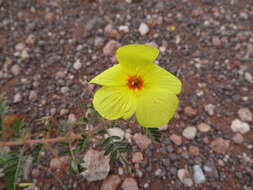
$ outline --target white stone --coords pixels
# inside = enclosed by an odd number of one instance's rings
[[[115,127],[113,128],[109,128],[107,131],[110,136],[117,136],[121,138],[121,141],[124,137],[125,133],[121,128]]]
[[[61,93],[64,94],[66,94],[69,90],[69,88],[67,87],[62,87],[61,89]]]
[[[22,101],[22,97],[20,93],[18,93],[14,95],[14,103],[18,103]]]
[[[190,127],[192,126],[185,128],[183,131],[183,136],[188,139],[191,140],[193,140],[195,138],[197,131],[195,127]]]
[[[79,70],[82,66],[82,65],[79,59],[77,59],[73,66],[73,67],[75,70]]]
[[[190,179],[190,175],[188,171],[189,170],[184,169],[180,169],[177,171],[177,175],[180,181],[186,186],[191,187],[193,184],[193,182],[191,178]]]
[[[105,179],[107,177],[110,170],[109,160],[109,156],[104,156],[104,151],[98,151],[91,149],[85,154],[84,159],[83,167],[87,169],[85,171],[80,174],[85,177],[89,182],[94,181]]]
[[[68,117],[68,123],[74,123],[78,120],[77,119],[75,115],[76,114],[70,113]]]
[[[16,64],[12,66],[11,69],[11,73],[15,76],[19,75],[21,70],[20,66]]]
[[[247,123],[243,122],[238,119],[236,119],[232,121],[231,128],[233,132],[241,132],[239,133],[244,134],[250,131],[250,127]]]
[[[250,83],[253,83],[253,79],[252,75],[248,72],[245,72],[244,76],[246,80]]]
[[[206,178],[200,166],[198,165],[194,165],[193,168],[193,177],[196,184],[201,184],[205,182],[206,180]]]
[[[37,98],[37,94],[36,91],[32,90],[31,92],[30,90],[29,99],[30,101],[35,100]]]
[[[215,109],[215,105],[211,104],[209,104],[204,107],[205,111],[209,114],[207,115],[213,116],[214,114]]]
[[[142,36],[146,36],[144,35],[148,34],[149,30],[149,28],[147,24],[145,23],[141,23],[139,27],[139,31]]]

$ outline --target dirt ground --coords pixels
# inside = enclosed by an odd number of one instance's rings
[[[78,118],[85,114],[83,105],[92,102],[91,92],[97,90],[86,82],[97,74],[116,63],[114,56],[114,51],[118,46],[134,43],[147,43],[158,47],[161,52],[157,60],[158,64],[179,77],[183,85],[183,90],[179,97],[180,103],[176,116],[170,121],[166,130],[162,131],[162,143],[153,143],[143,151],[132,141],[133,151],[142,152],[144,159],[138,164],[132,163],[139,172],[130,175],[125,172],[119,174],[120,163],[111,167],[110,174],[118,175],[122,182],[128,177],[132,177],[138,185],[138,189],[159,190],[182,190],[186,189],[215,190],[253,190],[253,122],[252,118],[253,102],[253,0],[247,0],[62,0],[0,0],[0,93],[5,93],[8,99],[9,114],[20,114],[25,119],[26,127],[36,134],[41,128],[40,119],[46,116],[51,116],[58,121],[72,117]],[[45,155],[40,164],[44,169],[32,165],[28,181],[33,181],[38,189],[47,190],[52,189],[97,190],[101,188],[103,181],[88,182],[81,176],[71,176],[64,170],[53,171],[53,174],[47,171],[50,161],[53,157],[52,153],[46,151]],[[232,124],[238,118],[240,126],[248,126],[248,132],[236,131],[231,128]],[[200,166],[205,178],[204,182],[199,183],[194,170],[195,165]],[[122,128],[125,132],[130,129],[132,135],[141,131],[137,128],[130,128],[122,124]],[[186,177],[188,181],[179,177],[179,169],[188,173]],[[192,125],[196,130],[192,139],[189,135]],[[132,190],[119,184],[117,189]],[[61,153],[59,146],[54,146],[56,152]],[[38,176],[31,171],[39,171]],[[56,129],[56,135],[61,133]],[[0,183],[4,183],[0,177]]]

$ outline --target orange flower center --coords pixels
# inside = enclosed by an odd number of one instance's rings
[[[127,84],[129,88],[129,89],[133,89],[133,90],[137,89],[141,89],[143,86],[143,81],[141,77],[136,75],[132,76],[129,76]]]

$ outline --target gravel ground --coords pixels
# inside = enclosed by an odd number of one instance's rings
[[[110,171],[110,178],[97,182],[88,182],[82,177],[71,177],[65,172],[57,172],[53,175],[35,167],[28,179],[36,181],[38,189],[63,189],[57,180],[52,176],[57,175],[68,189],[87,189],[91,190],[106,189],[103,184],[114,183],[112,190],[116,188],[126,190],[139,189],[162,190],[168,189],[177,190],[191,189],[240,190],[253,190],[253,122],[252,118],[253,100],[253,2],[249,0],[146,0],[86,0],[17,0],[0,0],[0,93],[6,92],[11,112],[23,115],[29,127],[34,131],[40,128],[39,119],[45,116],[52,116],[58,120],[82,116],[83,97],[91,101],[88,91],[94,91],[94,86],[87,86],[87,80],[115,63],[114,52],[117,47],[131,43],[148,43],[160,48],[161,54],[157,60],[158,64],[175,74],[183,81],[183,91],[180,96],[180,106],[175,117],[162,132],[162,144],[151,143],[144,147],[136,146],[138,129],[121,128],[131,136],[134,153],[132,161],[137,173],[129,177],[117,164]],[[50,156],[41,163],[48,167],[53,155]],[[148,141],[145,137],[142,141]]]

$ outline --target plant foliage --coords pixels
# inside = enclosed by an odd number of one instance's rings
[[[148,136],[156,142],[160,143],[161,141],[161,134],[158,128],[143,128],[145,133],[146,133],[147,137]]]

